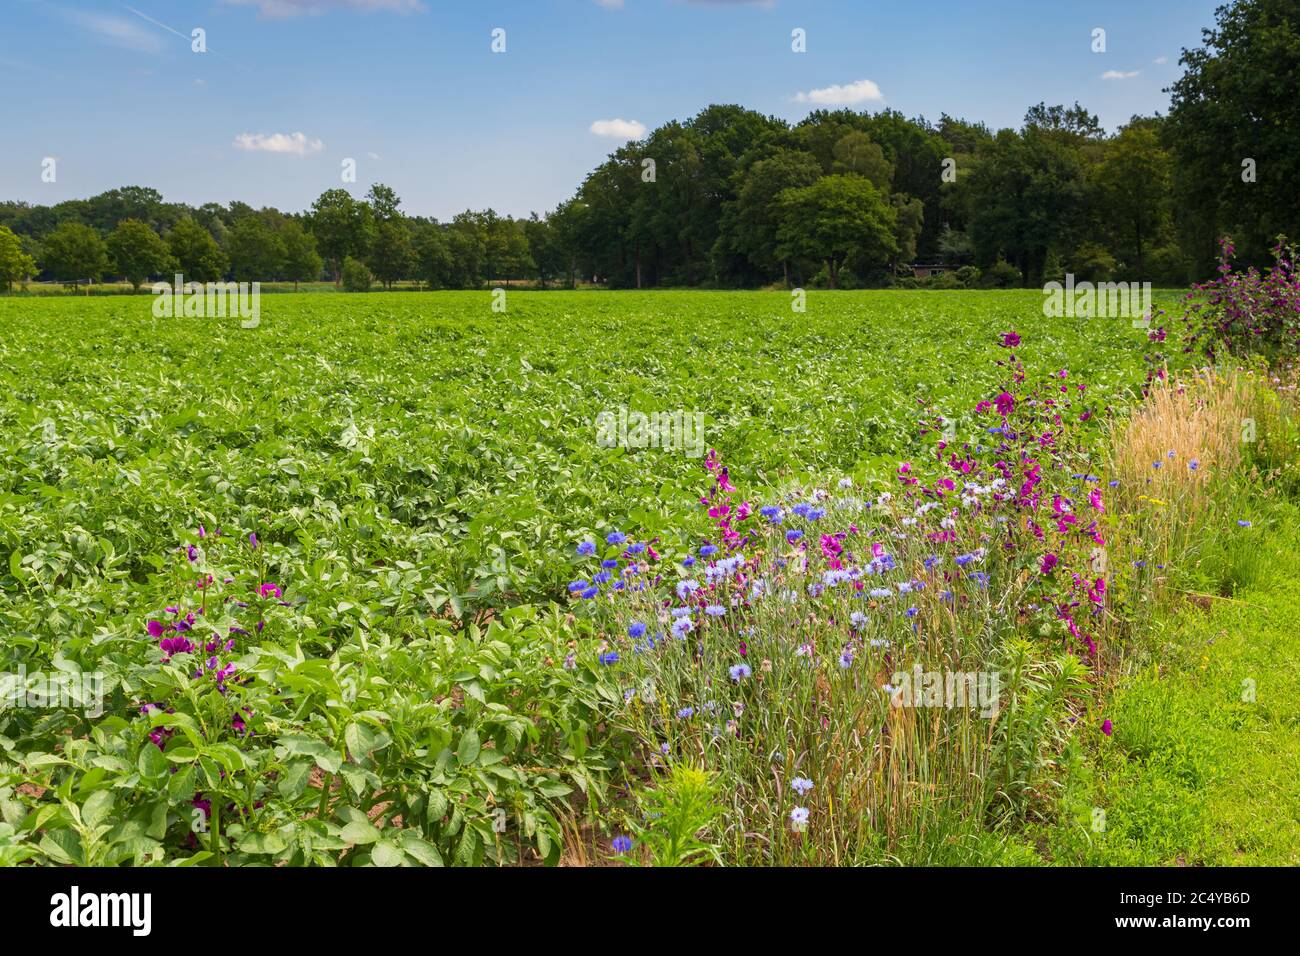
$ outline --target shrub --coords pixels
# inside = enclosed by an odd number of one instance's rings
[[[1294,357],[1300,342],[1300,274],[1296,273],[1296,251],[1280,236],[1273,252],[1275,262],[1264,275],[1253,267],[1243,272],[1234,271],[1232,264],[1235,248],[1230,237],[1222,239],[1217,278],[1195,286],[1188,295],[1184,323],[1187,329],[1186,352],[1198,351],[1213,363],[1225,355],[1243,356],[1256,351],[1269,360]]]
[[[348,256],[342,265],[341,274],[341,283],[345,292],[366,292],[370,290],[373,280],[372,274],[366,265],[358,260]]]
[[[1017,288],[1021,285],[1023,277],[1020,270],[1003,259],[999,258],[988,270],[983,273],[983,284],[985,288],[995,288],[1000,289]]]

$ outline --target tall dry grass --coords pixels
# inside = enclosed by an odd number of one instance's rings
[[[1148,600],[1156,599],[1172,564],[1194,558],[1202,536],[1197,533],[1224,508],[1228,486],[1255,445],[1281,433],[1281,408],[1265,376],[1250,370],[1221,371],[1202,369],[1155,385],[1147,399],[1113,431],[1110,446],[1110,474],[1119,482],[1109,499],[1121,529],[1113,548],[1127,565],[1118,571],[1133,570],[1140,587],[1134,589]]]

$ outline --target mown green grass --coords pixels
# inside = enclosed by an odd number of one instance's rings
[[[1148,659],[1136,663],[1103,708],[1114,725],[1114,736],[1086,758],[1076,753],[1068,778],[1063,821],[1042,835],[1047,855],[1058,863],[1094,865],[1300,865],[1300,669],[1299,594],[1294,590],[1293,561],[1300,538],[1294,505],[1276,504],[1256,514],[1251,529],[1234,528],[1221,548],[1224,563],[1213,570],[1226,589],[1244,578],[1248,583],[1224,596],[1198,593],[1148,636]],[[1093,807],[1105,810],[1104,832],[1093,831]]]

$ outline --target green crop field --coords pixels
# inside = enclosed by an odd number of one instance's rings
[[[1147,625],[1174,593],[1231,595],[1239,584],[1269,592],[1252,549],[1253,524],[1291,528],[1260,475],[1293,479],[1294,429],[1256,378],[1204,372],[1161,394],[1188,409],[1165,417],[1141,390],[1151,368],[1178,367],[1179,350],[1126,319],[1048,318],[1036,291],[811,292],[801,312],[786,292],[485,292],[264,296],[257,328],[232,319],[155,318],[150,296],[0,298],[0,620],[11,665],[0,679],[0,863],[383,865],[602,862],[624,855],[649,863],[955,864],[1199,859],[1226,852],[1183,818],[1173,831],[1149,824],[1112,781],[1128,761],[1154,760],[1122,702],[1106,711],[1109,683],[1153,652]],[[919,720],[910,708],[935,706],[911,671],[969,677],[972,700]],[[1218,451],[1213,439],[1248,414],[1263,436],[1246,451]],[[1111,801],[1117,822],[1109,835],[1088,831],[1091,807]],[[1284,829],[1268,836],[1270,861],[1293,845]],[[655,441],[628,424],[648,415]],[[691,428],[656,432],[667,418]]]
[[[600,448],[596,419],[619,409],[704,414],[704,446],[717,448],[736,469],[773,484],[818,473],[878,478],[910,449],[919,399],[960,421],[997,381],[997,335],[1014,327],[1027,334],[1024,355],[1035,366],[1071,369],[1108,402],[1126,403],[1143,378],[1142,333],[1125,320],[1044,318],[1041,293],[1011,291],[978,293],[910,292],[811,293],[805,313],[795,313],[788,293],[509,293],[506,313],[493,313],[489,293],[379,294],[365,297],[265,296],[259,329],[220,319],[154,319],[150,297],[0,301],[5,549],[43,556],[33,579],[61,579],[74,540],[106,541],[134,576],[198,523],[255,527],[265,539],[282,542],[304,563],[337,553],[362,575],[401,560],[413,566],[400,591],[476,607],[561,594],[572,535],[630,519],[656,533],[693,493],[702,470],[698,458],[665,448]]]

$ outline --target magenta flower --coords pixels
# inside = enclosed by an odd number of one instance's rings
[[[1040,570],[1043,575],[1050,574],[1059,562],[1059,558],[1053,553],[1048,553],[1042,556]]]
[[[1102,733],[1109,737],[1112,735],[1113,729],[1113,725],[1111,719],[1105,719],[1101,726]]]
[[[1003,334],[1001,343],[1003,347],[1009,348],[1013,348],[1019,345],[1021,341],[1020,336],[1012,330]]]
[[[152,621],[153,620],[147,622],[147,629],[150,636],[154,638],[160,638],[164,632],[164,627],[160,622]]]
[[[160,648],[168,659],[175,654],[184,653],[191,653],[194,648],[193,643],[186,638],[177,636],[179,637],[164,638],[159,643]]]
[[[278,599],[283,595],[280,589],[275,583],[263,583],[259,589],[259,593],[260,597],[265,598],[271,595]]]
[[[1003,392],[995,398],[995,403],[998,413],[1004,417],[1008,416],[1013,410],[1015,406],[1015,401],[1013,396],[1006,392]]]

